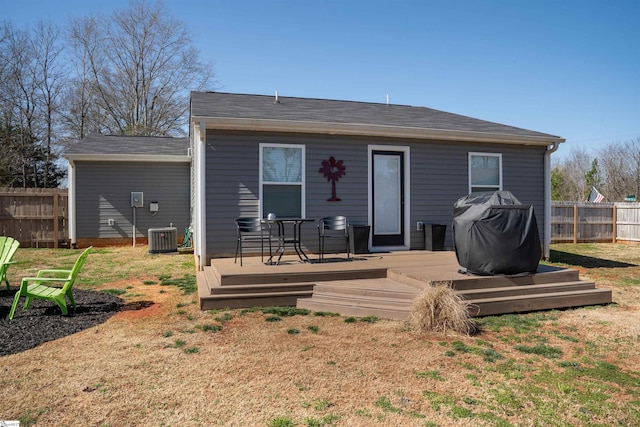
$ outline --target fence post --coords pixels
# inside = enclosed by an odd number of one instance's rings
[[[615,204],[613,207],[612,227],[612,243],[617,243],[617,207]]]
[[[573,208],[574,208],[573,229],[573,243],[575,244],[577,243],[578,233],[578,208],[577,204],[574,204]]]
[[[53,246],[56,250],[58,248],[59,226],[59,193],[56,191],[52,193],[53,201],[53,231],[54,237],[53,235],[54,241]]]

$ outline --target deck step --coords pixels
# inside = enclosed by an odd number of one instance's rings
[[[539,266],[539,273],[510,276],[488,276],[460,275],[456,278],[449,280],[435,280],[432,282],[436,284],[443,283],[449,283],[454,289],[463,290],[506,287],[555,283],[574,281],[579,281],[579,271],[574,269],[559,269],[546,266]],[[414,268],[413,269],[389,270],[387,277],[401,283],[420,288],[431,285],[431,281],[425,279],[424,269]]]
[[[265,292],[282,292],[307,290],[311,291],[313,289],[314,283],[307,282],[299,283],[293,283],[289,282],[281,283],[252,284],[230,285],[220,285],[218,276],[212,273],[212,269],[205,269],[204,271],[198,272],[199,276],[209,290],[210,294],[258,293]]]
[[[313,283],[254,284],[250,285],[237,285],[221,286],[217,281],[217,277],[209,271],[197,271],[197,281],[200,304],[200,308],[204,310],[226,308],[243,308],[255,306],[295,306],[298,298],[307,298],[313,294]]]
[[[315,282],[337,280],[349,280],[364,279],[385,278],[387,273],[385,268],[365,268],[367,269],[349,270],[336,272],[332,271],[302,271],[288,272],[258,273],[236,274],[221,274],[216,272],[221,286],[251,284],[261,284],[297,282]]]
[[[461,293],[470,304],[470,312],[472,316],[481,316],[542,310],[569,308],[581,306],[606,304],[612,301],[611,290],[597,289],[592,282],[579,281],[563,283],[477,290]],[[392,315],[394,319],[403,320],[408,318],[414,298],[418,293],[392,297],[381,294],[372,294],[356,293],[347,286],[343,286],[344,293],[340,292],[340,286],[330,286],[326,283],[320,288],[317,284],[311,299],[298,299],[298,307],[322,311],[331,311],[353,316],[370,315],[385,317]]]
[[[478,299],[471,299],[467,301],[472,305],[470,311],[473,316],[482,316],[509,313],[518,313],[542,310],[569,308],[584,306],[608,304],[612,302],[612,294],[611,290],[597,288],[589,290],[571,291],[531,295],[525,295]]]
[[[214,295],[241,294],[245,293],[249,294],[256,293],[293,292],[304,291],[312,292],[314,287],[314,283],[285,283],[283,284],[270,284],[248,285],[240,285],[218,286],[210,288],[211,294]]]
[[[405,307],[400,308],[386,307],[375,307],[361,306],[344,303],[333,303],[329,305],[313,298],[306,298],[298,300],[297,308],[305,308],[314,311],[325,311],[336,312],[343,316],[353,316],[357,317],[376,316],[382,318],[402,320],[407,320],[410,311]]]
[[[571,281],[573,282],[552,283],[548,283],[532,285],[524,285],[505,287],[463,290],[456,290],[457,294],[466,299],[502,298],[506,297],[547,293],[575,291],[588,290],[595,289],[595,283],[587,281]]]
[[[399,283],[393,280],[384,278],[379,279],[359,280],[347,280],[320,282],[315,284],[314,293],[319,294],[324,294],[337,293],[343,295],[370,296],[388,298],[404,298],[412,300],[419,291],[419,289]]]
[[[409,309],[413,301],[412,299],[395,299],[375,297],[369,297],[359,296],[355,298],[351,295],[347,297],[336,294],[318,294],[314,292],[312,297],[314,301],[320,302],[326,305],[339,304],[348,304],[353,306],[377,308]]]
[[[277,306],[295,306],[299,298],[310,298],[312,292],[289,292],[285,293],[269,293],[247,294],[208,295],[200,298],[200,309],[204,310],[230,308],[264,307]]]

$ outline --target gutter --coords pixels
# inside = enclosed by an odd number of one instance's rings
[[[68,161],[68,198],[67,196],[68,204],[68,227],[69,237],[71,244],[71,248],[76,248],[76,178],[76,173],[74,161],[70,159]]]
[[[109,162],[159,162],[182,163],[187,163],[191,162],[191,156],[187,155],[147,155],[125,154],[106,154],[102,155],[98,154],[68,154],[62,156],[70,161],[86,161]]]
[[[555,142],[546,149],[544,156],[544,193],[545,197],[544,206],[544,230],[543,255],[544,259],[549,260],[550,256],[551,226],[551,154],[555,152],[559,148],[559,144],[565,140],[561,140]]]

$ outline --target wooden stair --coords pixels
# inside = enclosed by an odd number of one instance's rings
[[[282,272],[276,271],[267,274],[263,273],[224,274],[213,266],[206,266],[203,271],[197,272],[197,278],[200,306],[202,310],[225,308],[240,308],[260,306],[296,306],[298,298],[308,298],[312,296],[314,284],[330,280],[334,280],[338,277],[348,280],[385,277],[386,273],[386,268],[373,268],[341,271],[337,273],[333,271],[301,272]]]
[[[490,276],[470,276],[462,280],[444,281],[455,289],[457,294],[469,302],[471,316],[481,316],[604,304],[612,302],[612,295],[610,290],[596,288],[593,282],[579,280],[577,270],[561,269],[553,269],[535,274],[512,277]],[[397,274],[390,272],[389,276],[395,279],[379,279],[364,281],[339,281],[319,283],[315,285],[312,298],[298,299],[298,307],[319,311],[331,311],[350,316],[366,316],[373,315],[401,320],[406,320],[409,315],[413,300],[422,289],[437,283],[422,281],[408,274]]]
[[[386,278],[378,279],[321,282],[315,285],[312,297],[298,299],[297,307],[318,311],[336,312],[344,316],[354,316],[358,317],[373,316],[402,320],[407,320],[413,299],[419,294],[420,290],[414,287]]]

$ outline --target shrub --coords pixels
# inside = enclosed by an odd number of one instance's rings
[[[412,329],[422,332],[430,331],[447,335],[453,333],[469,335],[475,333],[477,329],[476,323],[470,316],[468,309],[468,304],[456,294],[449,284],[442,285],[432,285],[426,289],[414,299],[408,322]]]

